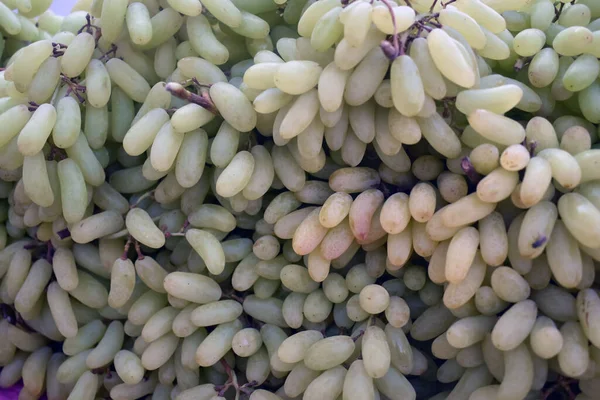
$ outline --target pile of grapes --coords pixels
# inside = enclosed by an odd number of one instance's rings
[[[600,0],[79,0],[67,17],[49,12],[50,0],[0,0],[0,388],[23,384],[18,399],[79,400],[418,400],[593,400],[600,392],[600,197]]]

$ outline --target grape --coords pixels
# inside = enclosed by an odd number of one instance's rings
[[[600,259],[598,172],[598,8],[591,2],[504,0],[411,0],[255,0],[79,1],[65,18],[52,14],[48,0],[7,0],[0,4],[0,269],[1,331],[7,338],[0,348],[0,388],[24,381],[20,397],[58,399],[133,398],[230,400],[323,399],[543,399],[567,387],[584,400],[595,395],[594,365],[600,361],[595,270]]]

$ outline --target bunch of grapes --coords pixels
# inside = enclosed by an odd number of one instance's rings
[[[18,399],[79,400],[417,400],[544,400],[554,398],[592,400],[600,388],[600,214],[600,0],[79,0],[67,17],[51,13],[49,0],[0,0],[0,374],[0,388],[24,382]]]

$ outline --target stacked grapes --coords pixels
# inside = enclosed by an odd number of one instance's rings
[[[0,0],[0,165],[0,366],[0,388],[24,382],[18,399],[119,400],[294,400],[531,400],[557,398],[592,400],[600,389],[600,300],[595,273],[600,264],[600,0],[179,0],[80,0],[65,18],[52,14],[49,0]]]

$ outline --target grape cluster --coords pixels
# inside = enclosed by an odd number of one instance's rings
[[[0,167],[0,388],[24,382],[18,399],[79,400],[293,400],[543,400],[558,396],[572,400],[592,400],[600,388],[600,301],[596,273],[600,265],[600,4],[597,0],[163,0],[79,0],[67,17],[52,14],[49,0],[0,0]]]

